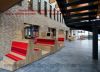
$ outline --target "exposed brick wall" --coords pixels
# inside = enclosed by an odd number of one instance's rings
[[[27,0],[25,0],[22,2],[22,6],[19,6],[17,5],[13,7],[5,12],[1,14],[0,15],[0,51],[1,55],[3,55],[9,52],[11,47],[11,42],[15,37],[17,29],[18,30],[22,30],[23,28],[24,23],[36,24],[41,26],[41,31],[46,31],[48,30],[43,27],[48,26],[46,27],[50,26],[51,27],[55,27],[59,26],[60,26],[61,27],[60,28],[65,28],[65,25],[63,24],[62,23],[63,27],[62,27],[59,25],[61,25],[61,23],[55,21],[50,19],[51,18],[45,17],[42,15],[40,15],[36,13],[35,15],[30,15],[32,14],[28,15],[16,15],[15,13],[19,12],[23,12],[22,13],[26,11],[19,11],[22,10],[27,10],[28,6]],[[8,13],[12,14],[11,13],[14,15],[8,15]],[[67,26],[66,29],[68,29]],[[37,8],[36,5],[35,7]]]

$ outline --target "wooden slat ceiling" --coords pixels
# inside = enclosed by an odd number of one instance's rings
[[[66,2],[66,0],[56,0],[58,4],[58,6],[59,6],[65,21],[65,24],[70,27],[73,28],[81,29],[86,30],[91,30],[92,26],[95,24],[99,25],[100,28],[100,24],[97,23],[100,23],[100,19],[98,22],[97,18],[98,14],[100,17],[100,0],[70,0]]]
[[[23,0],[0,0],[0,13],[4,12],[5,11],[14,5],[22,1]]]
[[[72,7],[72,9],[66,10],[67,12],[70,13],[69,15],[69,18],[72,18],[68,20],[65,22],[72,23],[72,22],[78,22],[78,21],[80,22],[80,21],[83,21],[83,20],[92,20],[92,19],[96,19],[96,16],[97,16],[97,9],[98,9],[98,4],[97,3],[95,4],[92,3],[85,6],[81,4],[80,5],[77,5],[76,9],[75,7]],[[77,19],[72,19],[73,16],[78,18]],[[88,15],[88,17],[82,18],[83,16],[87,16]],[[71,13],[72,12],[76,13],[76,15]],[[87,11],[87,12],[84,12],[84,11]],[[72,20],[71,19],[72,19]]]
[[[77,21],[81,22],[79,21],[84,20],[89,20],[96,19],[98,8],[98,4],[97,0],[80,0],[72,2],[72,1],[68,3],[67,3],[63,0],[63,2],[59,2],[59,6],[63,5],[62,6],[60,9],[61,9],[63,14],[65,17],[65,21],[68,23],[74,22],[73,23]]]

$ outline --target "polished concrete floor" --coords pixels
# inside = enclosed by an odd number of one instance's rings
[[[97,61],[93,61],[92,58],[92,41],[90,40],[78,40],[76,41],[68,42],[67,40],[65,43],[65,47],[56,53],[42,59],[38,61],[28,65],[19,69],[13,72],[100,72],[100,41],[99,44],[99,60]],[[5,70],[4,70],[0,69],[0,72],[10,72]]]

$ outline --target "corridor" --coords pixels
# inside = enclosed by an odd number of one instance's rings
[[[100,56],[99,57],[99,60],[97,61],[93,61],[92,56],[92,41],[90,40],[77,40],[75,41],[70,42],[66,41],[65,43],[65,47],[59,51],[54,54],[53,54],[42,59],[38,61],[23,67],[13,72],[100,72]],[[1,68],[0,72],[8,72],[10,71],[2,70]],[[100,55],[100,43],[99,41],[99,56]]]

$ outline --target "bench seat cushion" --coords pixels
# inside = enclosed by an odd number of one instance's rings
[[[8,57],[15,61],[23,60],[23,59],[11,54],[7,54],[6,57]]]

